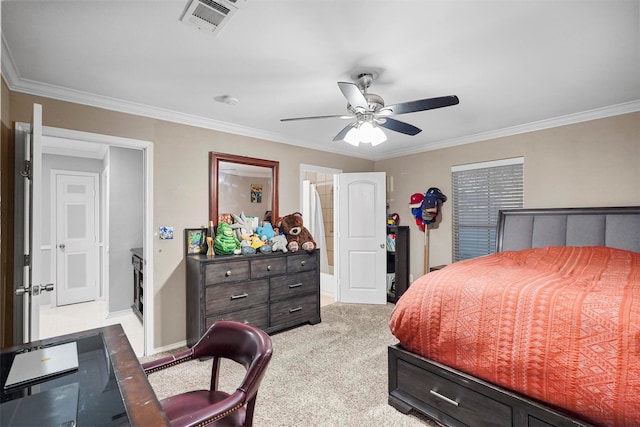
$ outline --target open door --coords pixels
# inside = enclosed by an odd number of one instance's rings
[[[22,324],[22,341],[27,342],[39,339],[39,319],[40,301],[39,296],[42,291],[53,291],[53,284],[41,285],[41,254],[40,250],[42,231],[41,205],[42,201],[41,190],[41,177],[42,167],[41,163],[42,139],[42,106],[34,103],[33,110],[33,116],[30,131],[25,141],[24,152],[24,162],[15,166],[24,166],[21,171],[24,199],[24,224],[23,279],[21,284],[17,281],[15,292],[16,296],[22,296],[23,313]]]
[[[336,260],[338,276],[339,301],[349,303],[386,304],[386,175],[382,172],[356,173],[340,174],[338,178],[338,202],[339,222],[338,227],[339,255]]]

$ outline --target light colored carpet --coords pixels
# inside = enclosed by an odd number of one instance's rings
[[[258,394],[253,424],[258,427],[275,426],[438,426],[438,424],[412,412],[406,416],[387,404],[388,387],[387,346],[397,342],[390,332],[387,324],[394,305],[367,305],[334,303],[321,308],[322,323],[315,325],[307,325],[272,335],[274,353]],[[199,362],[193,361],[153,374],[149,378],[159,399],[195,388],[208,388],[211,362]],[[242,371],[230,361],[221,368],[227,373],[220,380],[221,389],[234,390],[241,379]],[[161,354],[140,359],[144,361],[159,358]]]

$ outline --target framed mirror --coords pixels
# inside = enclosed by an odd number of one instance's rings
[[[217,227],[221,216],[233,214],[239,215],[243,212],[248,217],[256,217],[260,225],[264,221],[271,222],[274,226],[278,216],[278,182],[279,162],[275,161],[220,153],[210,152],[209,167],[209,217]]]

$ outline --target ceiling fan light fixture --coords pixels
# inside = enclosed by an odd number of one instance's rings
[[[375,126],[369,121],[364,121],[359,127],[359,133],[360,141],[366,143],[370,143],[375,146],[387,140],[387,138],[385,134],[379,127]]]
[[[371,144],[374,147],[386,141],[387,139],[386,134],[378,127],[374,127],[372,131]]]
[[[352,145],[357,147],[359,145],[360,141],[360,137],[359,133],[358,128],[354,127],[352,127],[347,133],[344,138],[344,141]]]
[[[344,141],[356,147],[358,147],[360,143],[370,143],[373,147],[387,140],[386,134],[384,133],[382,129],[376,126],[372,123],[368,121],[364,121],[350,128],[343,138]]]

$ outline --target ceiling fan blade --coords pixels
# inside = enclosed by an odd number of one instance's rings
[[[345,137],[349,130],[351,130],[354,126],[355,128],[356,123],[350,123],[345,127],[334,137],[332,141],[339,141],[344,140]]]
[[[417,134],[421,132],[421,129],[407,123],[387,117],[380,121],[381,122],[376,121],[378,125],[387,129],[412,136]]]
[[[362,92],[360,90],[354,83],[344,82],[338,82],[339,87],[345,97],[351,106],[355,108],[361,108],[368,111],[368,103]]]
[[[355,118],[355,116],[349,115],[325,115],[323,116],[318,116],[300,117],[290,118],[280,119],[281,122],[291,121],[304,120],[321,119],[334,118],[347,119],[351,119]]]
[[[459,104],[458,96],[452,95],[451,96],[447,96],[411,101],[387,106],[382,109],[385,111],[390,111],[394,114],[402,114],[427,110],[440,108]]]

